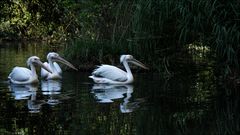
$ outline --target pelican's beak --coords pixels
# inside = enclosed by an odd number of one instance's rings
[[[51,69],[50,69],[46,66],[39,60],[37,60],[36,63],[47,71],[51,73],[52,73]]]
[[[129,62],[130,62],[145,69],[150,69],[144,65],[144,64],[137,60],[133,58],[133,59],[130,60]]]
[[[53,58],[55,59],[55,60],[64,64],[75,70],[79,70],[71,64],[71,63],[59,56]]]

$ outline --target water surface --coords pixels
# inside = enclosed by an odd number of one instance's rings
[[[35,55],[39,56],[42,60],[46,60],[45,56],[50,51],[57,51],[58,49],[50,47],[46,45],[29,43],[23,44],[11,43],[13,44],[0,44],[0,128],[0,133],[4,134],[98,134],[121,135],[136,134],[140,135],[173,134],[234,134],[240,131],[239,118],[239,102],[238,98],[229,98],[225,96],[220,96],[221,100],[216,94],[221,89],[216,85],[217,83],[213,76],[213,71],[211,67],[192,68],[184,67],[176,74],[170,78],[166,78],[156,73],[144,73],[134,72],[135,83],[130,85],[105,85],[95,84],[87,77],[91,74],[87,72],[78,72],[71,70],[64,71],[62,81],[46,81],[42,80],[36,85],[23,85],[25,86],[12,85],[7,82],[7,77],[11,70],[15,66],[26,66],[26,59],[30,56]]]

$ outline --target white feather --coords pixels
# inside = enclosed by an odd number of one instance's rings
[[[99,66],[97,69],[96,68],[92,74],[94,77],[100,77],[115,81],[120,81],[122,82],[127,80],[127,73],[124,71],[114,66],[108,65],[103,65]]]
[[[133,82],[134,80],[131,70],[128,64],[128,62],[132,62],[132,63],[137,65],[143,68],[148,69],[145,65],[135,59],[134,59],[132,55],[121,55],[120,60],[121,64],[122,63],[126,70],[126,72],[114,66],[109,65],[105,65],[97,66],[99,67],[92,72],[92,76],[89,76],[89,78],[92,78],[95,83],[99,83],[114,84],[129,84]]]
[[[62,71],[59,65],[57,64],[59,63],[54,62],[53,64],[55,68],[59,74],[62,74]]]
[[[15,81],[22,82],[27,81],[31,78],[32,74],[31,70],[27,69],[28,68],[18,67],[14,67],[12,71],[9,75],[8,77],[11,81]]]
[[[41,77],[47,80],[55,80],[55,79],[57,80],[62,79],[62,70],[58,64],[57,62],[61,62],[61,63],[66,65],[73,69],[77,70],[78,69],[74,67],[71,63],[59,56],[60,55],[54,52],[49,52],[47,56],[47,58],[48,62],[43,63],[50,68],[52,72],[53,73],[50,73],[43,69],[41,71]]]
[[[52,74],[50,73],[49,72],[42,68],[41,69],[41,76],[42,78],[46,78],[50,76]],[[53,62],[53,65],[57,72],[57,75],[61,75],[62,73],[62,71],[59,65],[55,62]],[[48,62],[44,62],[44,65],[52,70],[52,69],[49,64]]]
[[[41,69],[41,76],[42,78],[46,78],[48,76],[49,72],[42,68]],[[48,63],[46,62],[42,63],[47,67],[50,68]]]
[[[37,75],[35,66],[36,64],[44,68],[47,68],[45,69],[50,71],[48,72],[51,72],[50,69],[49,69],[43,65],[43,64],[37,56],[32,56],[28,58],[27,63],[27,64],[30,68],[30,71],[28,68],[22,67],[17,67],[13,68],[12,72],[9,74],[8,79],[9,79],[11,83],[16,84],[28,84],[37,83],[38,81],[38,77]]]

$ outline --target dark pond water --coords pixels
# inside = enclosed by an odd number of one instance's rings
[[[36,55],[45,60],[46,53],[57,49],[45,45],[29,43],[24,45],[13,43],[11,44],[0,44],[0,134],[45,134],[49,135],[58,134],[91,134],[114,135],[123,135],[136,134],[141,135],[174,134],[178,135],[185,134],[199,134],[203,135],[210,134],[234,134],[239,133],[240,129],[239,104],[239,98],[222,96],[216,93],[223,88],[216,85],[217,83],[214,78],[212,68],[208,67],[195,68],[181,67],[181,71],[170,78],[163,78],[160,74],[154,73],[134,73],[135,83],[131,85],[96,85],[87,77],[91,74],[87,72],[78,72],[70,70],[63,71],[63,81],[42,81],[37,85],[28,85],[22,86],[10,85],[7,81],[7,77],[13,67],[17,65],[26,66],[26,60],[29,56]]]

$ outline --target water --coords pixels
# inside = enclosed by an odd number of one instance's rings
[[[156,73],[134,73],[135,83],[130,85],[96,85],[87,77],[91,74],[87,72],[78,72],[71,70],[64,71],[62,81],[42,81],[36,85],[30,85],[22,86],[10,85],[7,81],[7,77],[13,67],[17,65],[26,66],[26,59],[32,55],[36,55],[45,60],[45,55],[50,51],[54,51],[58,49],[43,45],[30,43],[25,45],[13,43],[9,44],[0,45],[0,134],[95,134],[128,135],[136,134],[140,135],[175,134],[234,134],[240,132],[239,101],[238,96],[232,97],[223,96],[217,94],[220,88],[214,78],[212,68],[206,67],[196,68],[181,67],[179,72],[170,78],[165,78]]]

